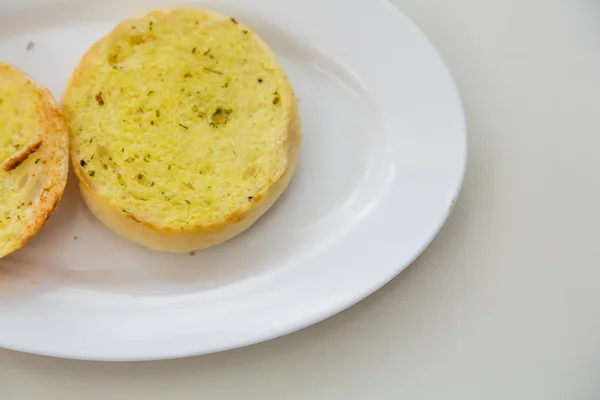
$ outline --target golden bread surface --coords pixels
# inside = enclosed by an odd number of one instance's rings
[[[300,125],[294,92],[283,70],[267,45],[247,27],[230,17],[193,8],[179,8],[165,11],[151,11],[140,17],[126,20],[92,46],[75,69],[63,96],[63,106],[70,134],[71,156],[83,196],[93,213],[109,227],[131,240],[150,248],[167,251],[185,251],[212,246],[232,237],[249,227],[283,192],[294,170],[300,143]]]
[[[49,91],[19,69],[9,64],[0,62],[0,192],[2,199],[0,203],[0,258],[23,246],[44,224],[56,206],[64,190],[66,184],[68,165],[68,136],[64,119],[56,101]]]

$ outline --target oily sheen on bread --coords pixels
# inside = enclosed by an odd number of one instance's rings
[[[63,96],[63,106],[70,134],[70,154],[83,197],[91,210],[104,224],[125,238],[154,250],[182,252],[209,247],[224,242],[248,228],[277,200],[288,184],[296,166],[300,142],[300,124],[296,100],[292,87],[273,53],[257,35],[234,18],[194,8],[178,8],[164,11],[154,11],[124,21],[91,47],[74,70]]]
[[[0,61],[0,191],[2,198],[0,205],[0,258],[23,246],[44,224],[56,206],[65,188],[68,168],[68,136],[64,119],[56,101],[49,90],[45,88],[16,67]]]

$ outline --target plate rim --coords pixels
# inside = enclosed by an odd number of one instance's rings
[[[313,318],[306,318],[300,323],[292,324],[288,326],[281,326],[261,336],[242,338],[235,343],[228,343],[221,346],[216,346],[211,350],[188,351],[180,353],[174,352],[169,355],[153,356],[151,350],[146,354],[135,356],[111,357],[91,356],[82,352],[65,352],[40,349],[33,346],[22,346],[0,343],[0,347],[15,351],[53,357],[83,360],[123,362],[175,359],[215,353],[248,346],[278,338],[319,323],[339,313],[352,307],[380,289],[396,277],[417,259],[438,235],[448,219],[462,190],[468,165],[468,136],[465,111],[462,98],[455,80],[445,60],[430,39],[413,20],[403,13],[399,6],[390,0],[382,0],[387,6],[392,8],[397,18],[402,19],[404,24],[410,25],[410,29],[414,31],[427,41],[429,50],[433,52],[448,78],[447,84],[450,84],[458,109],[461,124],[462,138],[460,165],[456,166],[458,177],[450,200],[450,204],[446,209],[444,214],[430,233],[428,237],[406,262],[399,262],[393,273],[381,277],[375,285],[364,287],[360,293],[353,293],[352,300],[335,306],[323,306],[320,311],[313,313]]]

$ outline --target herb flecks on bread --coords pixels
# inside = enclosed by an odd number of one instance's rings
[[[233,18],[196,9],[181,8],[168,11],[152,11],[141,17],[124,21],[89,50],[75,70],[63,98],[71,139],[71,155],[84,197],[95,214],[110,227],[132,240],[151,248],[170,251],[187,251],[220,243],[245,229],[272,204],[285,188],[294,169],[299,145],[300,135],[296,102],[293,91],[275,56],[256,34]]]
[[[0,192],[2,199],[0,203],[0,258],[24,245],[44,224],[54,209],[63,193],[67,178],[68,160],[68,137],[64,119],[55,100],[49,91],[16,67],[0,62]]]

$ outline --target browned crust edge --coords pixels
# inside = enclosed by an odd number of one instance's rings
[[[47,88],[24,72],[13,66],[0,62],[0,67],[7,68],[14,68],[23,75],[23,85],[36,92],[38,105],[37,122],[38,127],[42,128],[40,139],[12,158],[17,158],[19,163],[11,168],[6,169],[7,160],[2,167],[7,171],[12,171],[25,161],[31,154],[37,153],[43,164],[39,173],[44,173],[45,183],[39,198],[21,233],[3,246],[0,250],[0,259],[25,245],[44,225],[57,206],[63,194],[66,185],[68,170],[68,135],[65,121],[57,101]],[[15,161],[10,161],[8,165],[12,165]]]
[[[3,167],[4,171],[10,171],[16,168],[24,162],[30,155],[34,153],[39,149],[43,142],[44,141],[40,140],[35,142],[16,154],[10,157],[3,163]]]

